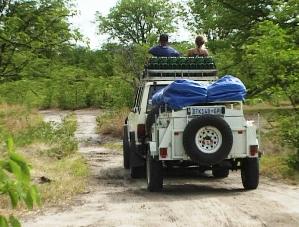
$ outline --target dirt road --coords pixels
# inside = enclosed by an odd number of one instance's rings
[[[23,226],[34,227],[44,227],[51,226],[55,227],[74,226],[192,226],[299,226],[299,187],[278,183],[262,177],[259,188],[253,191],[244,191],[241,184],[240,173],[231,173],[228,178],[221,180],[214,180],[208,172],[205,176],[192,173],[191,176],[168,175],[165,180],[165,190],[161,193],[150,193],[146,191],[146,180],[133,180],[129,178],[129,173],[122,168],[122,155],[118,152],[105,149],[98,146],[90,145],[84,146],[82,142],[80,152],[84,153],[87,158],[92,170],[92,174],[90,182],[90,193],[74,197],[74,205],[63,209],[53,208],[44,212],[41,216],[31,218],[25,222]],[[78,125],[77,137],[81,140],[87,140],[99,142],[100,138],[95,134],[95,117],[98,111],[77,111]],[[45,119],[59,119],[59,112],[44,112]]]

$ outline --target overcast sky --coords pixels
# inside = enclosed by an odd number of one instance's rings
[[[79,11],[78,15],[70,19],[70,20],[74,27],[79,28],[80,32],[86,37],[90,40],[90,47],[94,49],[101,47],[101,44],[107,40],[107,36],[103,35],[97,35],[97,27],[95,23],[94,24],[96,11],[99,11],[103,15],[107,15],[111,7],[115,6],[118,0],[75,0]],[[189,32],[180,25],[179,31],[171,37],[173,39],[170,41],[182,41],[187,40],[191,41],[191,36]],[[179,0],[171,0],[175,2]]]

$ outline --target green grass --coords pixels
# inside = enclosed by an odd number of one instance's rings
[[[128,108],[120,108],[122,109],[108,111],[104,111],[101,115],[97,117],[97,125],[99,133],[103,134],[104,135],[108,135],[115,138],[122,138],[123,132],[123,127],[125,120],[128,116],[129,110]]]
[[[0,84],[0,103],[21,104],[34,108],[45,109],[49,108],[72,109],[72,110],[77,109],[91,107],[103,108],[120,107],[126,106],[132,104],[134,90],[132,86],[120,78],[116,77],[111,77],[107,78],[103,77],[98,77],[77,75],[78,72],[75,70],[71,72],[58,71],[59,75],[54,76],[46,79],[42,78],[38,78],[33,80],[28,79],[24,80],[9,82]],[[76,78],[81,76],[83,78]]]
[[[89,173],[89,169],[85,159],[81,155],[77,154],[74,154],[66,158],[60,160],[46,159],[40,159],[40,157],[32,158],[27,159],[33,164],[35,170],[33,176],[38,177],[44,176],[50,179],[51,181],[50,183],[40,184],[38,187],[41,193],[42,202],[46,204],[55,204],[64,203],[73,196],[86,190],[88,177]]]
[[[261,167],[261,174],[269,177],[275,179],[284,180],[290,183],[295,183],[296,185],[299,181],[299,172],[288,165],[288,161],[289,155],[283,154],[265,154],[261,159],[260,165]]]
[[[4,141],[10,136],[12,136],[16,146],[21,147],[36,143],[42,143],[46,144],[48,148],[42,151],[44,155],[45,154],[59,159],[65,156],[67,156],[75,152],[78,144],[74,136],[76,129],[76,120],[74,116],[70,115],[64,118],[62,124],[49,123],[43,122],[42,118],[36,111],[25,108],[20,106],[2,105],[2,107],[0,110],[0,140]]]
[[[123,149],[123,147],[122,143],[118,142],[106,142],[108,143],[104,143],[103,146],[104,147],[108,149],[110,149],[119,153],[121,153]]]
[[[85,191],[89,174],[89,169],[85,159],[76,152],[78,143],[74,136],[76,129],[76,118],[72,115],[67,116],[60,124],[47,123],[43,122],[42,118],[37,111],[29,109],[23,106],[13,105],[7,105],[5,104],[0,106],[0,160],[5,148],[5,141],[8,136],[14,137],[17,152],[24,156],[32,168],[31,172],[33,183],[37,183],[39,189],[41,193],[42,201],[46,204],[57,204],[65,201],[78,193]],[[0,213],[8,212],[10,206],[9,202],[5,197],[0,195]],[[41,177],[50,178],[50,183],[39,184]],[[25,206],[21,205],[18,210],[24,210]]]
[[[278,179],[286,181],[290,183],[299,183],[299,171],[290,164],[294,162],[294,154],[297,152],[295,147],[290,143],[286,143],[285,138],[283,138],[281,121],[294,114],[294,110],[288,105],[277,107],[273,106],[269,104],[261,104],[257,105],[251,106],[246,106],[245,110],[245,114],[251,118],[259,112],[262,118],[266,120],[265,124],[261,130],[261,142],[260,140],[261,149],[264,153],[261,159],[260,166],[261,170],[261,174],[269,177],[274,179]]]

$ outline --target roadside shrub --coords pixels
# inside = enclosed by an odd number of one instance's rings
[[[46,143],[51,147],[45,151],[44,151],[48,156],[53,157],[60,159],[64,157],[68,156],[72,154],[76,151],[78,147],[78,143],[74,136],[76,129],[76,119],[71,115],[65,117],[61,123],[56,123],[52,122],[48,123],[43,122],[38,128],[31,130],[31,133],[28,133],[34,140]]]
[[[118,77],[114,77],[106,78],[102,77],[76,76],[65,76],[61,75],[60,77],[56,76],[52,78],[40,78],[33,80],[23,80],[1,84],[0,85],[0,103],[17,104],[21,104],[33,108],[38,108],[43,109],[48,108],[77,109],[89,107],[105,108],[131,106],[133,99],[133,94],[134,90],[130,84]]]
[[[23,106],[17,105],[0,104],[0,139],[3,141],[11,135],[14,136],[12,137],[18,137],[18,135],[21,135],[28,131],[29,129],[38,127],[43,121],[36,111],[30,110],[31,109]],[[14,140],[17,145],[20,143],[25,144],[29,142],[25,141],[18,140],[14,138]],[[28,140],[28,137],[23,139]]]
[[[296,152],[288,156],[287,162],[290,167],[299,171],[299,114],[295,112],[295,114],[287,116],[285,116],[282,120],[281,118],[280,133],[281,137],[283,140],[284,144],[288,145],[289,146],[293,146],[296,150]]]
[[[42,202],[48,204],[56,204],[66,200],[77,194],[86,190],[89,169],[84,157],[77,153],[77,142],[74,136],[77,126],[75,116],[71,115],[66,116],[61,123],[53,123],[55,122],[44,123],[38,112],[23,106],[2,104],[0,107],[0,226],[17,226],[19,225],[11,225],[12,221],[17,222],[9,215],[15,212],[8,210],[11,206],[10,195],[15,203],[15,196],[19,196],[18,192],[22,193],[21,198],[25,198],[31,201],[31,197],[27,196],[27,191],[22,192],[14,172],[9,172],[13,167],[16,172],[25,168],[29,170],[33,165],[32,178],[36,183],[40,183],[37,186]],[[17,158],[20,154],[26,158],[26,164],[23,158],[24,163],[20,167],[15,165],[15,159],[11,160],[10,155],[7,151],[4,142],[9,135],[14,139],[15,145],[18,151]],[[24,206],[22,201],[19,206],[16,207],[17,211],[24,212]],[[26,175],[28,171],[24,174],[22,173],[22,180],[27,179]],[[13,194],[6,194],[7,190],[12,191]],[[9,184],[17,185],[17,190]],[[8,179],[10,183],[7,184]],[[43,179],[46,179],[45,183]]]
[[[6,138],[11,135],[15,142],[16,146],[22,147],[28,145],[35,143],[44,143],[50,146],[48,150],[44,151],[47,155],[61,159],[60,158],[67,156],[73,153],[77,150],[78,143],[74,136],[75,131],[77,126],[75,117],[71,115],[67,116],[63,119],[62,123],[55,123],[51,122],[47,123],[42,120],[38,113],[21,106],[12,105],[2,105],[0,111],[0,139],[4,140]]]
[[[109,135],[116,138],[122,138],[123,134],[123,127],[125,120],[128,116],[129,110],[128,108],[122,108],[122,109],[104,112],[104,113],[97,117],[97,121],[98,131],[103,134],[105,135]]]

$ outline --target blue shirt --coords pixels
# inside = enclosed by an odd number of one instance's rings
[[[157,57],[176,57],[180,56],[180,53],[176,50],[173,48],[169,46],[164,46],[158,45],[154,47],[152,47],[149,51],[149,53]]]

